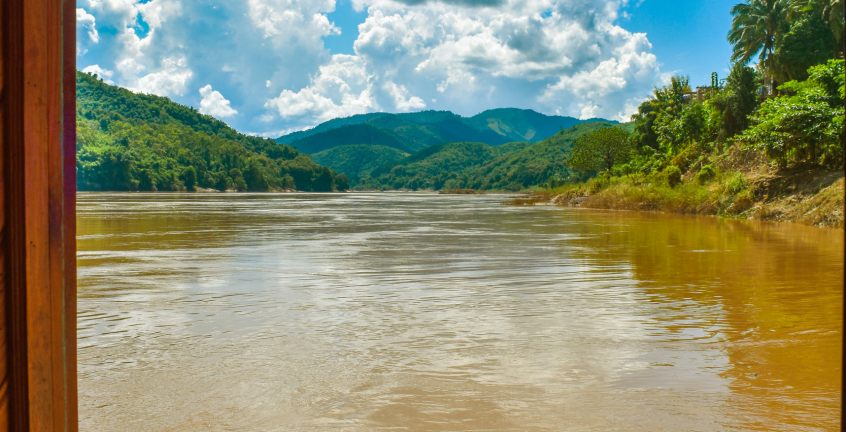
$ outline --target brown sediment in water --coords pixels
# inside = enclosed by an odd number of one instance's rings
[[[166,194],[79,194],[79,344],[81,429],[86,430],[164,431],[223,430],[421,430],[557,431],[562,429],[647,431],[664,430],[835,430],[839,424],[842,320],[843,237],[840,232],[792,224],[776,224],[647,213],[501,206],[502,195],[454,196],[379,193],[323,195]]]

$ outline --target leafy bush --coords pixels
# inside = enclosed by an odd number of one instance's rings
[[[666,179],[668,185],[672,188],[674,188],[682,182],[682,173],[680,169],[674,165],[669,165],[664,171],[664,175]]]
[[[826,64],[811,67],[808,72],[810,77],[805,81],[791,81],[779,87],[784,95],[767,100],[752,117],[752,126],[739,136],[738,140],[746,146],[763,151],[782,166],[786,166],[805,163],[831,167],[838,167],[842,165],[844,150],[841,140],[844,128],[844,60],[829,60]]]
[[[742,174],[737,172],[728,177],[725,183],[725,192],[730,195],[735,195],[739,193],[747,188],[746,180]]]
[[[704,184],[712,180],[716,177],[716,171],[711,164],[706,164],[700,169],[696,176],[697,180],[700,184]]]

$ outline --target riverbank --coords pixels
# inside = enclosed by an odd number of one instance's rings
[[[798,168],[779,170],[769,166],[752,164],[752,168],[726,166],[723,174],[715,174],[712,179],[704,180],[688,172],[674,187],[660,174],[595,178],[583,183],[567,185],[552,189],[536,190],[511,202],[516,205],[530,205],[544,203],[572,207],[652,211],[686,214],[709,215],[758,220],[792,222],[821,227],[844,228],[844,171],[823,170],[818,168]]]

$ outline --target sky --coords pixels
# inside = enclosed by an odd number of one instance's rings
[[[730,49],[725,37],[730,25],[730,9],[737,0],[189,0],[77,0],[77,63],[80,70],[97,74],[106,81],[135,91],[168,97],[224,121],[241,132],[272,137],[307,128],[333,118],[369,112],[407,112],[433,109],[448,110],[467,116],[498,107],[528,108],[550,115],[627,120],[641,102],[674,74],[688,75],[695,86],[709,83],[711,71],[726,76]]]

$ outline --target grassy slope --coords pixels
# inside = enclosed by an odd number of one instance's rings
[[[531,204],[541,202],[549,202],[560,205],[591,208],[673,212],[687,214],[715,215],[750,219],[795,222],[823,227],[844,228],[844,172],[839,170],[823,170],[819,168],[795,168],[788,170],[779,170],[752,152],[735,150],[721,156],[713,161],[717,169],[717,177],[704,183],[697,180],[692,169],[686,173],[683,182],[675,187],[670,187],[666,179],[660,174],[606,178],[596,178],[584,183],[537,191],[530,196],[515,200],[515,204]]]

